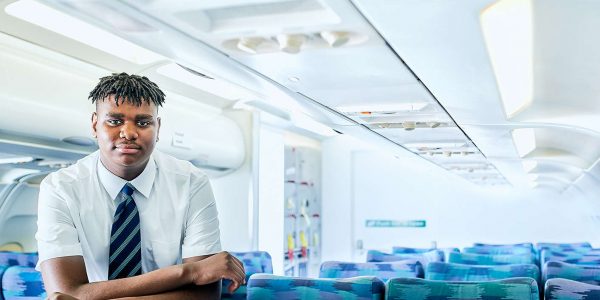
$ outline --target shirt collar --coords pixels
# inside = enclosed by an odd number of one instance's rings
[[[102,163],[98,155],[97,165],[99,180],[112,199],[115,199],[123,187],[128,181],[125,180],[111,173]],[[129,182],[135,189],[145,197],[148,198],[152,188],[156,172],[156,164],[153,157],[151,156],[143,172],[134,179]]]

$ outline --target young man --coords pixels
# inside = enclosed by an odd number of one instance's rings
[[[220,297],[220,279],[232,279],[231,292],[246,282],[243,265],[234,257],[221,249],[216,206],[207,176],[188,162],[179,160],[154,150],[158,138],[161,121],[158,116],[158,108],[164,101],[164,95],[157,85],[144,77],[122,73],[102,78],[89,97],[96,106],[96,110],[92,115],[92,129],[100,149],[69,167],[48,175],[40,187],[37,239],[40,259],[37,267],[41,270],[47,292],[55,298],[63,298],[63,293],[82,299],[109,299],[143,296],[150,299],[207,299]]]

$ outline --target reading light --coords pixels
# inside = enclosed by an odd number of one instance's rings
[[[305,35],[301,34],[282,34],[275,36],[278,42],[281,50],[286,53],[295,54],[299,53],[302,46],[307,39]]]
[[[444,154],[444,156],[449,157],[453,156],[452,155],[452,152],[450,151],[445,151]]]
[[[440,122],[428,122],[427,125],[431,128],[436,128],[440,126]]]
[[[29,157],[25,156],[23,157],[14,157],[0,158],[0,164],[14,164],[31,162],[35,159],[33,157]]]
[[[336,107],[337,110],[344,113],[357,112],[369,112],[369,114],[372,112],[408,112],[419,111],[428,106],[428,103],[420,102],[418,103],[408,103],[392,104],[370,105],[366,106],[362,105],[358,105],[344,106]]]
[[[481,13],[481,21],[483,33],[498,85],[506,115],[510,119],[533,102],[533,36],[532,5],[531,0],[503,0],[496,2]]]
[[[257,49],[266,41],[265,38],[259,37],[245,37],[239,39],[237,45],[236,43],[237,48],[243,51],[251,54],[255,54],[257,53]]]
[[[321,38],[327,42],[331,47],[339,47],[347,43],[350,39],[350,35],[348,32],[336,31],[321,31],[320,34]]]
[[[532,152],[536,148],[535,135],[535,130],[532,128],[520,128],[512,130],[512,135],[515,146],[520,157],[524,157],[528,154]]]
[[[147,64],[166,59],[162,56],[149,50],[138,46],[120,37],[50,7],[31,0],[22,0],[9,4],[5,9],[6,13],[13,16],[52,31],[123,59],[138,64]]]

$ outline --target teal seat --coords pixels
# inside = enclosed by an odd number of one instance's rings
[[[600,286],[580,282],[561,278],[554,278],[547,281],[545,285],[545,300],[587,300],[600,299]]]
[[[444,252],[439,250],[433,250],[428,252],[420,253],[393,254],[383,252],[376,250],[369,250],[367,253],[367,262],[387,262],[398,261],[402,260],[413,259],[419,261],[425,268],[430,262],[439,261],[444,261]]]
[[[242,262],[246,275],[246,282],[248,282],[250,276],[257,273],[273,273],[272,260],[270,254],[264,251],[253,251],[249,252],[229,252]],[[229,280],[223,280],[221,296],[222,299],[246,299],[247,297],[246,285],[241,286],[233,293],[229,293],[228,287],[232,282]]]
[[[460,253],[452,252],[449,256],[449,262],[454,263],[466,264],[475,265],[495,265],[518,264],[535,264],[536,260],[534,255],[530,254],[499,255],[480,254],[464,253]]]
[[[434,262],[427,265],[425,279],[433,280],[454,281],[486,281],[518,277],[528,277],[540,282],[540,270],[536,265],[530,264],[491,265],[471,265],[451,263]]]
[[[389,280],[386,285],[386,300],[479,300],[539,300],[539,291],[538,286],[535,280],[531,278],[514,278],[491,281],[475,282],[440,281],[412,278],[400,278]]]
[[[311,278],[301,278],[289,277],[266,274],[255,274],[250,277],[247,288],[248,294],[248,300],[317,300],[342,299],[365,300],[384,300],[385,284],[378,277],[367,276],[339,279]]]
[[[423,266],[416,260],[401,260],[403,261],[372,263],[361,263],[339,262],[335,261],[325,262],[321,265],[319,277],[322,278],[345,278],[361,276],[376,276],[384,282],[391,278],[405,277],[410,278],[423,278],[424,274]]]
[[[549,261],[544,265],[542,277],[543,283],[550,279],[557,278],[562,278],[600,286],[600,265],[578,265],[555,261]]]

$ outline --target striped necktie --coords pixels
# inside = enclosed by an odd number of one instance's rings
[[[118,194],[117,199],[121,201],[116,210],[111,232],[109,263],[109,279],[125,278],[141,274],[141,244],[140,223],[139,214],[136,205],[132,196],[133,189],[128,182]]]

